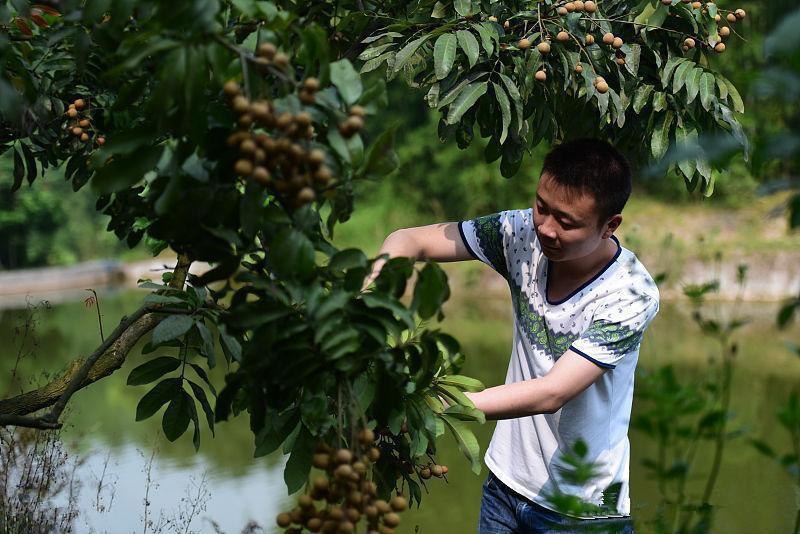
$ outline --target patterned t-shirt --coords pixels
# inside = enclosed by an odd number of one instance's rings
[[[578,496],[587,502],[608,507],[622,515],[630,514],[629,483],[629,441],[627,435],[631,411],[635,369],[643,333],[658,311],[659,293],[654,281],[633,253],[621,246],[614,236],[617,254],[596,276],[565,298],[552,302],[547,296],[549,261],[543,254],[533,224],[533,210],[509,210],[458,223],[462,238],[473,256],[490,266],[507,280],[511,292],[514,317],[513,346],[505,383],[511,383],[544,376],[568,348],[608,370],[590,386],[552,414],[543,414],[498,421],[484,462],[501,481],[518,493],[546,507],[552,508],[546,497],[559,492]],[[588,447],[587,460],[594,462],[598,475],[582,486],[571,483],[562,473],[570,471],[563,457],[580,438]],[[607,502],[613,493],[616,502]]]

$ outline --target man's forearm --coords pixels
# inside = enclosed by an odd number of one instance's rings
[[[559,397],[555,392],[546,378],[542,377],[519,382],[492,387],[479,392],[466,393],[467,397],[474,403],[476,408],[482,411],[488,420],[497,420],[523,417],[541,413],[553,413],[561,407]]]
[[[420,251],[415,241],[400,231],[397,231],[390,234],[384,241],[377,255],[387,254],[390,258],[397,257],[407,257],[414,258],[415,261],[420,259]],[[362,290],[371,284],[378,276],[383,266],[387,260],[383,259],[378,259],[373,264],[371,273],[365,280]]]

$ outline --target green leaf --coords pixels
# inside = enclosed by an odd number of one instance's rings
[[[677,94],[680,90],[686,83],[687,75],[693,70],[694,66],[694,62],[685,62],[680,65],[675,71],[673,78],[672,84],[672,88],[673,94]]]
[[[152,336],[152,343],[157,344],[177,338],[185,333],[191,328],[194,323],[194,319],[188,315],[170,315],[159,323],[154,330]]]
[[[660,116],[656,128],[653,129],[651,140],[651,153],[654,159],[658,159],[662,158],[666,152],[669,146],[669,135],[675,113],[671,110]]]
[[[14,157],[13,177],[14,179],[11,189],[12,193],[16,191],[21,187],[25,173],[25,170],[22,156],[19,153],[16,149],[12,150]]]
[[[664,89],[668,88],[668,85],[674,70],[681,63],[689,60],[681,56],[674,56],[668,60],[661,73],[661,82]]]
[[[208,386],[214,396],[216,397],[217,393],[215,388],[211,382],[207,374],[203,368],[196,364],[191,362],[187,362],[193,369],[196,373]]]
[[[692,70],[692,72],[688,75],[686,83],[687,95],[687,99],[686,103],[689,104],[696,98],[699,92],[700,86],[700,79],[703,73],[704,72],[702,68],[697,67]]]
[[[212,335],[209,329],[202,321],[197,321],[196,326],[203,342],[201,349],[201,353],[207,358],[209,368],[212,369],[216,366],[215,355],[215,348]]]
[[[436,383],[435,388],[441,394],[457,404],[468,407],[475,408],[474,404],[459,388],[441,383]]]
[[[315,444],[316,440],[309,430],[301,422],[301,427],[292,447],[291,454],[284,471],[284,478],[289,494],[295,493],[306,483],[311,467]]]
[[[394,147],[397,128],[397,125],[392,125],[381,132],[374,141],[369,148],[364,159],[364,163],[362,169],[366,177],[371,178],[379,178],[389,174],[398,168],[399,162],[397,154]]]
[[[453,386],[463,390],[473,392],[482,391],[485,387],[482,382],[476,379],[462,375],[448,375],[437,378],[437,382],[441,384]]]
[[[165,374],[175,370],[181,365],[182,361],[176,358],[167,356],[162,356],[151,360],[143,364],[138,366],[131,371],[127,379],[127,385],[140,385],[152,382]]]
[[[456,124],[461,118],[477,101],[480,97],[486,93],[488,86],[488,82],[482,82],[478,83],[473,83],[467,86],[459,95],[449,108],[446,123],[449,124]]]
[[[191,406],[194,401],[182,387],[174,392],[174,396],[167,407],[162,418],[162,428],[166,437],[170,441],[174,441],[182,435],[188,427],[191,417]]]
[[[700,81],[700,97],[703,108],[709,111],[711,111],[716,100],[715,89],[716,84],[714,75],[709,72],[704,72]]]
[[[434,60],[434,66],[436,78],[440,80],[446,77],[450,72],[454,64],[456,54],[457,40],[456,34],[448,33],[444,33],[435,41],[433,54]]]
[[[463,422],[449,415],[442,414],[438,416],[443,420],[454,436],[461,450],[470,462],[472,471],[476,474],[480,473],[481,467],[479,454],[480,450],[478,442],[474,435]]]
[[[423,319],[428,319],[434,316],[440,309],[443,304],[450,296],[450,292],[445,272],[437,265],[433,263],[427,263],[420,272],[416,282],[412,307],[416,309],[419,316]]]
[[[640,113],[643,108],[649,101],[649,95],[654,91],[654,86],[645,84],[638,87],[634,93],[633,104],[633,108],[636,113]]]
[[[502,73],[499,74],[499,75],[507,90],[512,103],[514,106],[516,112],[517,124],[517,130],[521,129],[524,119],[524,110],[521,96],[518,88],[512,79],[508,76]]]
[[[467,57],[470,68],[474,67],[478,60],[480,51],[480,46],[475,36],[468,30],[458,30],[456,33],[459,45]]]
[[[330,64],[330,75],[331,81],[336,87],[346,103],[351,105],[357,102],[363,91],[362,83],[359,75],[348,59],[342,59]]]
[[[27,174],[26,179],[29,185],[32,184],[36,177],[37,171],[36,162],[32,152],[29,146],[24,143],[20,143],[21,148],[25,159],[27,170]]]
[[[220,331],[219,336],[220,344],[229,362],[232,361],[241,361],[241,345],[237,339],[230,335]]]
[[[423,36],[412,41],[405,46],[397,53],[392,69],[395,74],[401,70],[421,45],[431,37],[430,33]]]
[[[720,76],[728,91],[728,95],[730,98],[733,105],[735,111],[739,113],[744,113],[744,109],[745,110],[743,101],[738,91],[734,85],[729,80],[725,78]]]
[[[492,57],[494,50],[494,42],[498,40],[496,29],[491,24],[493,23],[480,23],[482,24],[473,23],[472,27],[477,30],[481,39],[481,43],[488,57]]]
[[[367,267],[367,259],[362,250],[355,248],[348,248],[340,251],[333,255],[327,267],[334,272],[341,273],[346,270],[358,267]]]
[[[283,278],[306,280],[312,275],[314,267],[314,249],[313,245],[306,235],[293,228],[285,228],[276,235],[269,250],[269,263],[277,275]]]
[[[499,143],[502,145],[506,140],[511,119],[511,109],[509,100],[503,88],[499,84],[492,82],[493,87],[496,99],[500,107],[502,120],[501,125],[501,130],[499,139]]]
[[[462,17],[466,17],[472,14],[472,0],[454,0],[453,4],[456,12]]]
[[[181,388],[181,380],[178,378],[169,378],[161,381],[142,397],[137,405],[136,414],[136,421],[140,421],[148,418],[154,414],[166,403],[173,397],[175,391]]]
[[[443,413],[449,416],[451,416],[462,421],[474,421],[483,424],[486,422],[485,414],[481,411],[475,408],[471,408],[460,405],[451,405]]]
[[[369,60],[364,63],[360,69],[358,73],[362,74],[370,72],[378,68],[385,62],[395,55],[395,51],[389,51],[375,58]]]
[[[214,412],[202,387],[189,379],[188,381],[190,386],[197,400],[200,404],[205,414],[209,428],[214,436]]]
[[[130,187],[141,180],[147,172],[153,170],[161,158],[163,151],[163,146],[151,146],[137,150],[131,154],[116,156],[97,170],[92,179],[92,187],[96,194],[112,193]]]
[[[676,128],[675,135],[676,133],[676,144],[679,146],[696,142],[697,136],[697,131],[693,127],[689,128],[685,128]],[[695,164],[694,160],[684,159],[678,162],[679,168],[686,178],[691,178],[695,170]]]
[[[446,94],[441,97],[436,105],[437,109],[441,109],[454,101],[470,83],[489,75],[485,72],[480,73],[474,73],[460,80],[454,87],[450,88]]]

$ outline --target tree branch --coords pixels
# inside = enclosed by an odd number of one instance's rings
[[[25,426],[36,428],[58,428],[62,425],[57,421],[71,396],[77,391],[111,374],[122,366],[129,351],[140,339],[157,325],[164,318],[159,314],[168,313],[189,313],[189,310],[167,309],[152,305],[142,307],[123,319],[114,331],[86,360],[77,359],[70,363],[68,369],[59,377],[47,384],[34,390],[11,398],[0,400],[0,426],[8,425]],[[191,261],[187,255],[180,254],[169,286],[181,290],[185,283]],[[48,414],[38,418],[20,417],[49,406],[54,406]]]

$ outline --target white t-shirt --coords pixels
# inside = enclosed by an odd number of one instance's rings
[[[554,302],[547,298],[548,259],[543,255],[533,224],[533,210],[509,210],[458,223],[462,238],[472,254],[502,275],[509,283],[515,320],[512,352],[506,378],[506,384],[544,376],[569,348],[607,370],[598,380],[556,412],[498,421],[485,458],[486,464],[499,480],[518,493],[543,506],[552,508],[545,496],[558,492],[579,496],[586,502],[606,506],[622,515],[630,514],[629,481],[629,441],[627,435],[631,412],[635,371],[642,334],[659,309],[659,293],[654,281],[632,252],[622,247],[616,237],[617,254],[597,275],[564,299]],[[598,475],[585,485],[570,484],[559,472],[568,468],[563,457],[579,438],[589,447],[586,459],[595,463]],[[604,502],[603,492],[613,487],[620,489],[617,502]]]

